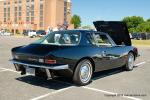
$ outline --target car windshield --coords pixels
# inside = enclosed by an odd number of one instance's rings
[[[33,43],[40,44],[44,44],[59,45],[75,45],[79,44],[80,40],[80,33],[79,32],[65,31],[56,31],[58,32],[53,32],[42,38],[35,42]]]

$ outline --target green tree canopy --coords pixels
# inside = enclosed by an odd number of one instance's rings
[[[81,20],[80,16],[76,15],[73,15],[72,19],[71,17],[71,24],[74,24],[74,28],[77,28],[81,26]]]
[[[139,24],[136,30],[138,32],[146,32],[150,33],[150,21],[148,22],[147,22]]]
[[[150,18],[146,20],[148,21],[146,22],[150,22]]]
[[[127,23],[128,28],[130,32],[136,31],[137,26],[140,24],[144,23],[144,21],[143,17],[137,16],[133,16],[129,17],[124,17],[122,21],[126,23]]]

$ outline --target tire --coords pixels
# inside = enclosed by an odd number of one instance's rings
[[[128,55],[128,57],[125,68],[127,71],[132,71],[134,67],[134,55],[131,51]]]
[[[92,63],[88,60],[84,60],[80,61],[76,67],[73,77],[73,81],[75,84],[83,86],[84,85],[88,85],[86,84],[90,83],[92,76],[93,72],[93,68]]]
[[[35,38],[37,36],[34,35],[31,37]]]

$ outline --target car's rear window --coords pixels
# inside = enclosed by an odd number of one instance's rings
[[[53,32],[49,34],[45,37],[34,43],[46,44],[59,45],[75,45],[79,44],[80,40],[80,32],[68,31],[56,31],[58,32]]]

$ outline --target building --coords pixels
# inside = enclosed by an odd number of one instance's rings
[[[45,30],[49,28],[47,27],[51,27],[53,28],[63,24],[70,24],[71,16],[71,1],[69,0],[1,0],[0,3],[0,28],[2,29],[6,29],[14,33],[21,33],[25,30]]]

